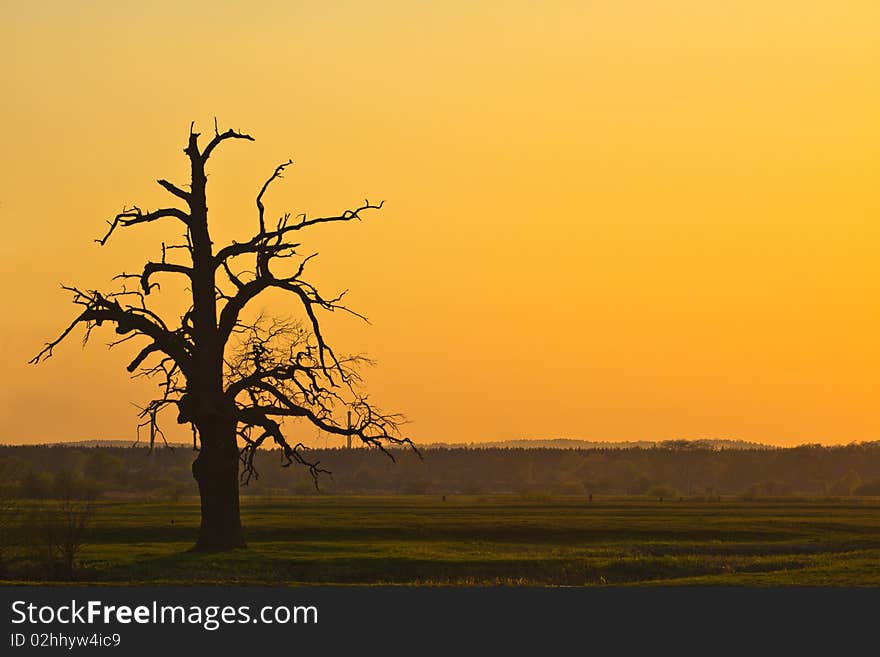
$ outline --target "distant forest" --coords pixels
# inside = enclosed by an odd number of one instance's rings
[[[295,494],[431,494],[436,495],[509,493],[530,494],[714,498],[718,496],[765,498],[792,496],[880,496],[880,442],[831,447],[812,445],[780,449],[730,449],[704,442],[670,441],[651,448],[612,449],[432,448],[423,450],[421,459],[411,451],[393,450],[396,463],[376,449],[309,449],[308,457],[333,473],[320,478],[318,490],[303,467],[282,468],[279,451],[262,451],[256,457],[258,476],[241,489],[244,495],[277,496]],[[67,497],[124,498],[143,500],[178,499],[198,494],[190,469],[194,452],[186,447],[169,448],[58,446],[0,446],[0,492],[3,496],[42,499]]]

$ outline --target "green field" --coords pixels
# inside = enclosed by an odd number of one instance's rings
[[[198,523],[198,505],[193,501],[166,503],[100,502],[79,560],[78,580],[110,584],[299,584],[556,585],[578,586],[647,584],[658,585],[880,585],[880,503],[875,500],[821,501],[724,501],[720,502],[601,500],[590,503],[582,498],[501,496],[481,497],[450,496],[446,502],[435,496],[351,497],[308,496],[282,499],[243,499],[243,515],[250,549],[219,555],[189,554]]]

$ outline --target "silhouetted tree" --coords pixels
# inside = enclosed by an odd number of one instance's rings
[[[186,207],[169,206],[147,212],[134,205],[115,216],[98,244],[105,245],[117,229],[168,219],[185,228],[182,243],[161,246],[161,259],[147,262],[138,273],[123,273],[116,277],[121,289],[107,293],[64,286],[82,310],[58,338],[47,344],[31,362],[35,364],[51,356],[54,348],[82,323],[86,340],[95,327],[110,323],[121,337],[110,346],[133,340],[145,341],[126,368],[136,376],[159,377],[161,394],[141,409],[142,427],[149,428],[151,445],[161,434],[156,416],[169,406],[177,410],[177,423],[192,425],[194,445],[200,451],[191,468],[201,496],[201,523],[196,550],[223,550],[244,546],[239,510],[239,480],[254,475],[253,454],[269,438],[282,449],[285,466],[295,463],[306,465],[315,481],[322,469],[303,455],[304,445],[285,436],[283,420],[300,417],[324,432],[353,437],[384,451],[388,444],[413,444],[398,434],[399,416],[381,412],[360,393],[356,369],[364,359],[339,357],[326,341],[318,319],[321,311],[349,311],[342,303],[342,295],[326,298],[303,276],[310,256],[302,257],[297,239],[303,231],[315,225],[360,219],[362,213],[383,207],[369,202],[336,215],[317,217],[283,215],[273,226],[266,223],[264,197],[271,184],[293,163],[289,160],[275,168],[256,195],[256,231],[251,237],[217,248],[209,232],[206,164],[219,145],[236,140],[254,141],[251,136],[231,129],[221,133],[215,123],[214,137],[201,149],[198,134],[191,129],[185,150],[191,170],[188,190],[161,178],[157,183]],[[158,289],[156,275],[174,275],[183,278],[192,305],[173,323],[150,308],[147,298]],[[248,322],[242,314],[253,300],[269,290],[289,293],[303,312],[303,323],[261,317]]]

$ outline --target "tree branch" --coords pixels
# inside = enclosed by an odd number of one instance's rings
[[[166,208],[144,213],[139,207],[135,206],[129,210],[124,208],[122,212],[116,215],[112,221],[107,223],[111,226],[104,237],[96,240],[101,246],[105,245],[111,235],[118,226],[126,227],[143,223],[151,222],[162,218],[169,217],[176,218],[189,227],[189,215],[177,208]]]
[[[241,139],[250,141],[254,141],[253,137],[247,134],[238,132],[232,129],[230,129],[222,133],[217,132],[215,127],[215,136],[209,143],[201,154],[201,158],[203,162],[207,161],[215,148],[224,141],[230,139]]]
[[[74,303],[86,307],[83,311],[54,341],[47,343],[44,347],[29,363],[37,364],[52,356],[53,349],[65,339],[78,324],[86,324],[86,341],[93,328],[107,322],[116,323],[116,333],[123,336],[135,331],[152,339],[156,347],[171,357],[184,373],[188,372],[191,358],[190,353],[191,347],[179,332],[171,332],[161,321],[157,322],[149,317],[157,317],[148,310],[131,307],[123,308],[119,302],[107,297],[96,291],[83,292],[75,288],[64,287],[74,293]]]
[[[306,215],[301,215],[301,220],[293,224],[287,224],[288,215],[281,221],[276,229],[268,231],[262,231],[246,242],[235,242],[219,250],[215,256],[216,266],[220,266],[222,262],[229,258],[249,253],[260,253],[269,249],[269,240],[277,240],[270,248],[279,249],[292,249],[301,245],[290,243],[284,243],[279,240],[289,233],[322,223],[341,222],[361,219],[360,213],[369,210],[378,210],[384,206],[384,201],[374,205],[366,199],[364,204],[353,210],[346,210],[338,215],[307,219]]]
[[[160,179],[156,182],[173,195],[189,203],[190,198],[190,194],[166,180],[164,179]]]
[[[150,284],[149,280],[152,275],[156,273],[179,273],[191,278],[194,271],[189,267],[182,265],[170,263],[163,263],[149,262],[145,265],[140,281],[144,294],[149,295],[152,287],[158,284]]]
[[[262,202],[262,198],[269,186],[274,180],[282,177],[283,170],[294,163],[291,158],[288,161],[277,166],[273,173],[266,181],[259,192],[256,198],[256,205],[258,210],[260,235],[265,233],[264,210],[264,206]]]

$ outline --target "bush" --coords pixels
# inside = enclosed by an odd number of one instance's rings
[[[20,496],[29,499],[48,499],[52,494],[54,480],[51,474],[47,472],[36,472],[30,469],[25,475],[20,484]]]
[[[829,491],[831,495],[846,496],[852,495],[862,484],[862,480],[858,473],[851,469],[842,476],[839,480],[832,484]]]
[[[557,490],[560,494],[567,495],[582,495],[586,491],[583,483],[575,481],[570,481],[558,485]]]
[[[9,553],[14,546],[13,535],[13,528],[19,518],[20,512],[11,496],[0,496],[0,577],[5,577],[7,573],[8,567]]]
[[[791,493],[790,487],[784,482],[776,480],[770,479],[764,481],[751,484],[743,494],[741,498],[746,499],[768,498],[786,496]]]
[[[880,479],[876,479],[862,484],[855,488],[854,492],[856,495],[871,496],[880,496]]]
[[[93,514],[93,506],[91,500],[78,500],[67,498],[55,503],[48,503],[25,517],[24,528],[29,537],[35,560],[43,577],[51,579],[74,579],[77,557],[80,552]]]
[[[648,491],[656,484],[643,475],[641,475],[633,480],[625,491],[629,494],[634,495],[651,494]]]
[[[665,484],[654,484],[645,490],[645,494],[650,497],[654,497],[660,499],[677,497],[678,493],[673,487]]]
[[[430,484],[425,480],[416,479],[418,480],[407,481],[403,482],[400,487],[400,492],[404,494],[425,494],[429,491]]]

